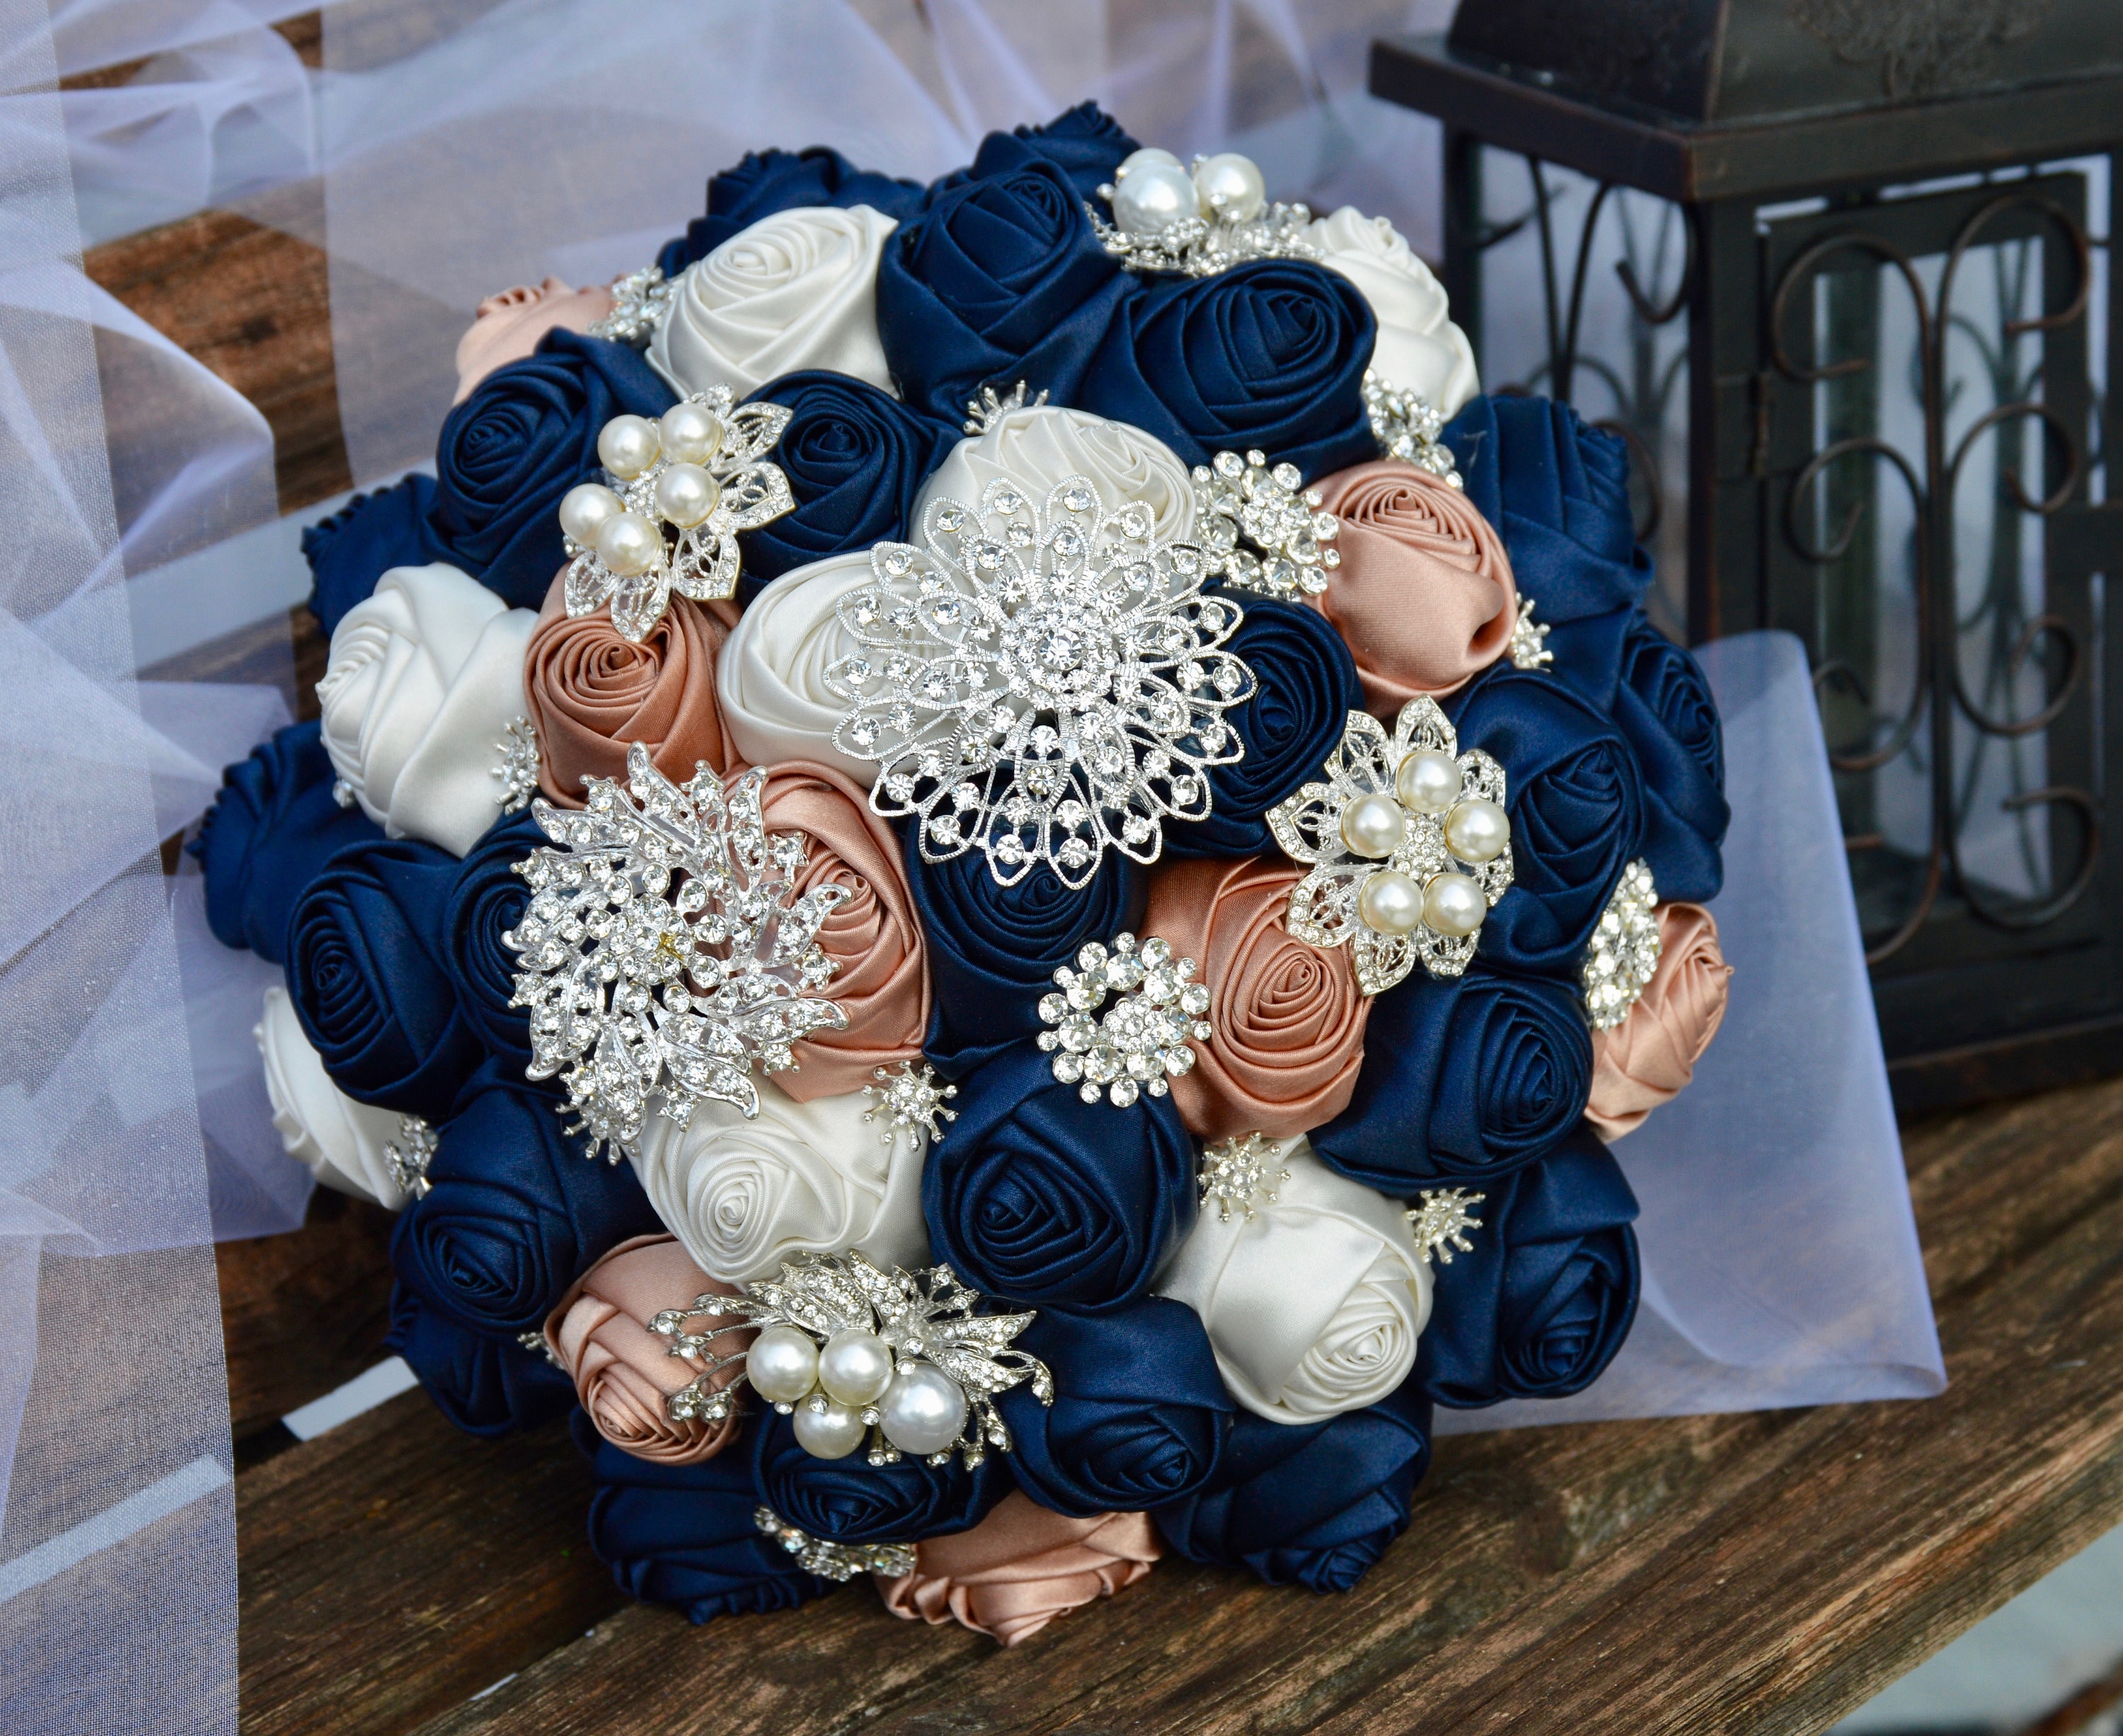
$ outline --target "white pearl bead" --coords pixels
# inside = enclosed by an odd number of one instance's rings
[[[1432,876],[1422,892],[1421,912],[1423,922],[1441,935],[1458,938],[1474,933],[1480,927],[1488,908],[1479,884],[1472,877],[1449,871]]]
[[[721,446],[724,430],[720,419],[702,406],[682,401],[663,413],[658,423],[661,452],[673,462],[702,465],[715,456]]]
[[[894,1355],[882,1338],[867,1330],[851,1328],[835,1332],[828,1340],[818,1359],[818,1383],[828,1396],[845,1404],[859,1407],[876,1402],[893,1378]]]
[[[593,542],[598,530],[605,521],[626,509],[619,495],[599,483],[583,483],[568,490],[560,506],[560,522],[565,535],[585,547]]]
[[[655,461],[660,451],[660,437],[656,424],[638,415],[625,415],[607,421],[598,437],[598,450],[600,461],[609,472],[624,481],[631,481],[644,473]]]
[[[1436,749],[1418,749],[1408,754],[1402,762],[1396,776],[1396,790],[1404,805],[1418,814],[1442,814],[1459,799],[1462,777],[1455,759]]]
[[[1444,830],[1447,846],[1458,860],[1476,864],[1487,863],[1499,856],[1509,842],[1509,825],[1502,807],[1483,798],[1470,798],[1455,804],[1445,819]]]
[[[1176,165],[1150,162],[1133,170],[1117,185],[1113,201],[1114,221],[1123,232],[1135,236],[1154,236],[1179,222],[1198,216],[1198,199],[1188,171]]]
[[[1372,874],[1366,881],[1358,896],[1358,913],[1361,920],[1375,932],[1392,936],[1411,934],[1422,919],[1422,897],[1413,878],[1397,870],[1386,870]]]
[[[1387,857],[1402,844],[1407,833],[1407,815],[1399,803],[1389,795],[1375,793],[1357,798],[1345,807],[1339,823],[1343,842],[1353,854],[1368,860]]]
[[[1138,168],[1150,165],[1183,167],[1179,158],[1174,153],[1160,148],[1146,147],[1134,151],[1118,166],[1115,173],[1116,182],[1124,180]]]
[[[598,557],[613,574],[630,577],[651,570],[662,557],[663,545],[661,530],[640,514],[626,510],[606,520],[597,531],[596,547]]]
[[[792,1325],[772,1325],[762,1330],[746,1356],[745,1369],[751,1383],[760,1396],[771,1403],[793,1404],[808,1396],[816,1382],[819,1361],[818,1345],[808,1334]]]
[[[814,1457],[827,1459],[844,1458],[863,1443],[868,1430],[858,1410],[819,1394],[798,1405],[793,1415],[793,1429],[799,1443]]]
[[[1263,175],[1252,160],[1238,152],[1223,152],[1209,157],[1194,170],[1192,178],[1204,212],[1214,212],[1235,221],[1247,221],[1258,215],[1267,203]]]
[[[887,1439],[905,1454],[926,1456],[946,1451],[958,1439],[964,1427],[968,1406],[965,1394],[955,1382],[933,1364],[916,1361],[895,1374],[881,1406],[881,1424]]]
[[[715,512],[719,502],[720,486],[708,471],[692,462],[672,462],[657,476],[653,490],[655,507],[663,518],[683,528],[701,524]]]

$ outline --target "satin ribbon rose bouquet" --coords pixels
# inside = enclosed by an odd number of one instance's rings
[[[1176,1553],[1323,1592],[1352,1586],[1403,1527],[1429,1457],[1433,1409],[1577,1393],[1611,1361],[1637,1307],[1636,1201],[1606,1146],[1685,1086],[1725,1005],[1712,898],[1726,823],[1718,720],[1696,664],[1646,622],[1621,443],[1545,400],[1485,397],[1437,283],[1385,221],[1270,203],[1244,157],[1179,163],[1090,108],[985,142],[974,163],[927,186],[856,169],[831,150],[762,152],[710,181],[705,213],[649,267],[602,289],[549,282],[492,298],[466,335],[434,469],[360,499],[305,538],[330,650],[320,711],[235,766],[198,842],[216,932],[285,967],[258,1028],[278,1127],[320,1180],[396,1211],[393,1344],[453,1423],[486,1436],[566,1413],[596,1471],[590,1540],[628,1591],[708,1617],[794,1604],[868,1574],[894,1612],[1019,1640]]]

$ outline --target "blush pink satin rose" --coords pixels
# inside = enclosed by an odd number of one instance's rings
[[[1057,1617],[1136,1583],[1162,1555],[1152,1523],[1146,1513],[1114,1513],[1076,1519],[1053,1513],[1013,1490],[977,1526],[960,1533],[924,1541],[916,1546],[916,1566],[911,1574],[876,1580],[887,1608],[902,1618],[939,1624],[949,1619],[1013,1647]]]
[[[661,1310],[687,1307],[701,1294],[737,1295],[736,1288],[712,1279],[696,1265],[674,1236],[635,1237],[615,1247],[574,1284],[546,1321],[546,1344],[575,1382],[584,1412],[602,1438],[635,1457],[667,1466],[698,1463],[719,1452],[735,1436],[742,1421],[738,1411],[718,1423],[670,1419],[664,1401],[704,1373],[704,1362],[668,1355],[665,1340],[649,1327]],[[727,1355],[748,1345],[755,1332],[744,1327],[717,1340],[718,1354]],[[709,1382],[714,1388],[727,1385],[742,1369],[733,1363],[719,1368]]]
[[[1714,918],[1702,906],[1674,902],[1659,906],[1661,950],[1653,976],[1620,1023],[1592,1035],[1593,1075],[1586,1119],[1610,1140],[1636,1128],[1652,1110],[1669,1100],[1692,1079],[1694,1068],[1716,1034],[1726,1011],[1732,969],[1722,959]]]
[[[1340,564],[1322,595],[1304,599],[1325,614],[1352,650],[1369,710],[1390,721],[1413,697],[1451,693],[1506,652],[1516,617],[1517,596],[1505,547],[1488,519],[1462,491],[1404,461],[1385,459],[1359,465],[1325,477],[1318,484],[1324,509],[1340,518]]]
[[[830,881],[848,887],[851,894],[829,915],[818,932],[819,944],[837,968],[822,992],[847,1016],[846,1026],[810,1032],[795,1049],[798,1067],[775,1074],[775,1083],[799,1103],[855,1091],[872,1083],[875,1068],[920,1058],[931,1006],[925,948],[896,833],[869,807],[865,791],[837,770],[805,762],[783,762],[770,768],[762,810],[769,830],[800,829],[809,839],[807,864],[796,880],[798,894]]]
[[[1346,948],[1324,951],[1292,936],[1286,924],[1289,894],[1305,870],[1276,858],[1240,861],[1201,859],[1164,866],[1154,871],[1141,934],[1164,938],[1179,957],[1194,959],[1211,994],[1211,1038],[1193,1039],[1195,1067],[1169,1082],[1173,1100],[1189,1132],[1205,1140],[1252,1131],[1287,1138],[1319,1125],[1348,1106],[1361,1065],[1370,1002],[1359,991]]]
[[[613,302],[610,289],[599,286],[578,289],[550,274],[540,285],[514,287],[480,302],[475,321],[460,340],[455,355],[459,382],[452,403],[462,403],[483,379],[504,364],[531,356],[546,333],[559,327],[581,333],[611,312]]]

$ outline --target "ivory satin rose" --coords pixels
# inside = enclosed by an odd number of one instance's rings
[[[462,403],[483,379],[504,364],[532,355],[546,333],[559,327],[581,333],[610,314],[613,304],[610,289],[601,286],[578,289],[550,274],[537,286],[516,286],[485,298],[478,304],[475,321],[459,340],[455,359],[459,380],[452,403]]]
[[[1085,476],[1097,486],[1108,511],[1140,500],[1152,510],[1154,533],[1160,539],[1183,542],[1193,536],[1196,514],[1188,469],[1168,446],[1139,429],[1083,411],[1058,407],[1029,407],[1006,412],[984,433],[959,443],[923,486],[909,524],[909,539],[917,540],[930,504],[947,497],[977,508],[986,486],[997,480],[1009,480],[1039,504],[1055,486],[1069,476]]]
[[[1479,389],[1475,359],[1468,337],[1450,318],[1449,300],[1441,284],[1385,217],[1366,217],[1353,207],[1345,206],[1308,226],[1304,238],[1321,251],[1322,263],[1353,281],[1371,309],[1378,328],[1371,366],[1393,386],[1421,394],[1441,417],[1450,420]]]
[[[652,338],[647,354],[649,363],[681,395],[725,384],[741,399],[771,381],[804,369],[827,369],[858,378],[888,392],[894,387],[878,333],[874,286],[879,256],[897,223],[866,205],[846,208],[810,207],[785,210],[751,225],[688,268],[678,279],[669,313]]]
[[[1267,1168],[1289,1170],[1273,1200],[1257,1200],[1250,1218],[1235,1208],[1228,1220],[1207,1208],[1156,1281],[1157,1293],[1188,1303],[1203,1321],[1226,1386],[1237,1404],[1271,1421],[1293,1424],[1315,1422],[1377,1402],[1396,1391],[1410,1374],[1432,1304],[1432,1280],[1400,1203],[1329,1171],[1301,1138],[1283,1142]]]
[[[525,712],[524,657],[537,618],[527,610],[510,610],[494,592],[452,566],[438,564],[386,571],[371,597],[348,611],[333,634],[326,671],[317,684],[324,744],[335,768],[363,811],[391,836],[423,839],[461,856],[499,818],[502,786],[494,772],[508,725]]]
[[[1637,1002],[1618,1025],[1592,1033],[1593,1074],[1586,1118],[1606,1139],[1614,1139],[1638,1127],[1652,1110],[1669,1100],[1692,1080],[1693,1072],[1722,1023],[1727,1006],[1732,969],[1723,959],[1713,917],[1700,905],[1675,901],[1658,906],[1661,950],[1658,964]]]
[[[737,755],[748,763],[767,766],[795,759],[832,767],[866,791],[874,784],[879,764],[843,754],[832,739],[848,705],[826,686],[825,673],[836,660],[862,649],[837,614],[839,601],[874,579],[870,555],[865,551],[832,558],[797,569],[771,584],[743,613],[720,651],[718,685],[722,722]]]
[[[356,1102],[333,1085],[315,1048],[308,1042],[285,990],[277,986],[267,988],[260,1020],[253,1032],[261,1055],[274,1125],[288,1153],[308,1168],[321,1185],[397,1212],[407,1198],[390,1175],[383,1147],[399,1139],[401,1118],[397,1113]]]

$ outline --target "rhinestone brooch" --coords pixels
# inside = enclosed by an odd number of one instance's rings
[[[1534,670],[1553,664],[1555,654],[1544,645],[1551,628],[1534,619],[1535,599],[1521,594],[1507,653],[1515,667],[1523,670]]]
[[[535,727],[527,717],[520,716],[512,720],[495,747],[502,759],[491,772],[500,785],[499,807],[504,814],[520,811],[527,806],[539,788],[541,765]]]
[[[1291,1178],[1288,1168],[1273,1167],[1284,1143],[1257,1131],[1218,1139],[1203,1147],[1197,1177],[1204,1212],[1215,1204],[1220,1222],[1229,1222],[1235,1208],[1244,1220],[1250,1220],[1260,1205],[1277,1200],[1278,1184]]]
[[[400,1191],[413,1200],[424,1199],[432,1189],[427,1173],[433,1157],[438,1152],[438,1134],[430,1124],[418,1116],[401,1115],[396,1139],[385,1144],[381,1153],[387,1175]]]
[[[1197,1060],[1188,1039],[1207,1039],[1212,1030],[1205,1016],[1212,999],[1207,985],[1193,980],[1197,966],[1193,959],[1174,959],[1169,943],[1153,936],[1138,945],[1132,933],[1118,935],[1111,950],[1094,941],[1080,949],[1075,969],[1063,965],[1054,973],[1058,991],[1044,995],[1037,1008],[1043,1022],[1057,1028],[1039,1033],[1039,1047],[1052,1054],[1052,1074],[1059,1082],[1077,1084],[1082,1101],[1094,1104],[1103,1094],[1116,1108],[1131,1106],[1145,1090],[1154,1097],[1168,1094],[1168,1079],[1190,1072]]]
[[[1464,487],[1452,450],[1441,439],[1444,420],[1422,394],[1397,388],[1373,369],[1366,369],[1361,387],[1373,435],[1385,455],[1410,462],[1456,487]]]
[[[1169,152],[1149,148],[1134,152],[1116,169],[1115,181],[1096,190],[1113,213],[1110,223],[1094,204],[1085,204],[1094,232],[1105,251],[1130,272],[1210,275],[1249,260],[1276,257],[1318,260],[1320,251],[1304,237],[1313,215],[1304,203],[1269,204],[1258,167],[1237,152],[1196,157],[1186,168]]]
[[[879,1133],[880,1142],[890,1147],[903,1130],[918,1143],[924,1138],[932,1144],[944,1137],[939,1123],[955,1120],[958,1112],[944,1105],[958,1093],[956,1085],[940,1081],[934,1069],[926,1063],[902,1062],[896,1072],[883,1066],[874,1070],[875,1083],[861,1087],[865,1096],[874,1100],[862,1114],[865,1124],[883,1118],[884,1124]]]
[[[1582,969],[1581,982],[1588,1020],[1595,1030],[1611,1029],[1624,1020],[1654,974],[1663,949],[1656,889],[1647,861],[1639,858],[1629,863],[1595,927]]]
[[[843,1584],[864,1573],[898,1579],[915,1571],[916,1548],[910,1544],[845,1545],[817,1539],[780,1519],[764,1504],[755,1510],[754,1521],[759,1531],[781,1544],[803,1569],[818,1577]]]
[[[1421,1257],[1448,1265],[1453,1262],[1455,1252],[1472,1252],[1473,1246],[1464,1232],[1483,1227],[1483,1221],[1471,1215],[1470,1208],[1483,1202],[1487,1196],[1482,1192],[1456,1189],[1421,1190],[1418,1206],[1405,1213]]]
[[[1197,531],[1212,575],[1241,589],[1286,601],[1323,593],[1341,557],[1333,543],[1341,528],[1339,518],[1321,509],[1320,491],[1302,488],[1301,472],[1286,462],[1270,467],[1263,452],[1251,450],[1242,457],[1231,452],[1216,453],[1210,466],[1196,466],[1191,473],[1197,514]]]
[[[587,334],[639,349],[645,348],[668,315],[677,291],[677,279],[667,279],[660,266],[651,265],[616,279],[610,287],[613,305],[610,313],[588,327]]]

